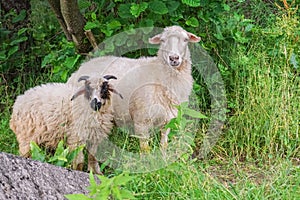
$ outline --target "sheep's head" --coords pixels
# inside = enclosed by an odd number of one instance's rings
[[[153,37],[149,39],[149,43],[154,44],[160,44],[159,54],[161,54],[162,58],[163,58],[165,63],[167,63],[170,67],[177,68],[181,65],[186,56],[190,55],[186,55],[188,51],[188,43],[190,42],[194,43],[199,42],[201,38],[191,33],[186,31],[179,26],[172,26],[164,29],[164,32]]]
[[[123,98],[121,94],[116,91],[109,83],[108,81],[111,79],[117,79],[115,76],[111,75],[107,75],[102,78],[97,78],[96,80],[92,79],[88,76],[81,76],[78,80],[78,82],[84,80],[85,82],[84,86],[83,86],[75,93],[71,99],[71,101],[83,94],[86,99],[90,101],[90,105],[92,109],[96,111],[100,110],[101,107],[106,104],[106,101],[110,99],[110,92],[117,94],[122,98]],[[94,84],[91,83],[96,83]]]

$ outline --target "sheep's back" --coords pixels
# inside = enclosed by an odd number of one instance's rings
[[[188,101],[188,97],[191,92],[193,80],[191,74],[190,64],[186,66],[186,70],[180,72],[176,72],[168,66],[164,64],[156,57],[144,57],[137,59],[133,59],[121,57],[107,56],[95,58],[82,64],[77,72],[73,73],[67,83],[74,85],[79,85],[78,81],[79,77],[84,75],[93,76],[97,75],[101,76],[109,74],[117,77],[117,79],[110,82],[118,92],[122,93],[123,99],[119,98],[116,94],[112,96],[112,103],[114,114],[114,118],[118,126],[122,126],[130,124],[133,122],[129,112],[129,99],[137,88],[146,84],[153,83],[159,83],[168,88],[173,93],[177,95],[179,102]]]

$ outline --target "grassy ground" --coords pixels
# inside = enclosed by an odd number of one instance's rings
[[[268,22],[263,19],[257,19],[265,25],[253,28],[248,43],[237,43],[230,47],[230,54],[228,49],[221,49],[215,54],[221,58],[217,62],[226,86],[228,105],[227,121],[223,128],[223,134],[207,158],[200,160],[181,158],[176,162],[162,169],[148,173],[132,174],[135,179],[125,186],[134,193],[137,199],[279,199],[300,199],[300,141],[299,137],[300,115],[300,73],[299,68],[300,56],[300,44],[299,39],[300,33],[299,14],[286,10]],[[14,97],[28,88],[41,82],[35,78],[29,81],[21,80],[13,88],[6,82],[2,73],[0,91],[2,95],[1,103],[0,134],[0,151],[18,154],[18,145],[15,137],[9,128],[9,120]],[[137,140],[127,140],[127,149],[137,151]],[[112,139],[121,146],[126,136],[121,133],[118,138],[115,134]],[[207,126],[205,121],[199,130],[194,132],[205,133]],[[117,173],[113,170],[108,170],[106,176]],[[201,137],[196,140],[196,145],[201,145]],[[209,101],[204,98],[203,102],[206,106]],[[25,81],[29,85],[24,85]]]

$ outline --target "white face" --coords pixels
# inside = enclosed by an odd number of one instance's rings
[[[186,52],[188,52],[188,43],[191,42],[199,42],[201,38],[193,34],[186,31],[180,27],[178,26],[171,26],[173,27],[169,27],[165,28],[164,32],[153,37],[148,40],[152,44],[160,44],[160,50],[162,54],[162,56],[165,62],[166,63],[171,67],[175,69],[176,69],[181,66],[182,62],[186,59]]]
[[[181,33],[177,33],[179,34],[174,34],[166,36],[162,36],[160,45],[161,44],[160,48],[162,51],[162,55],[166,63],[171,67],[177,68],[178,67],[182,64],[182,62],[185,58],[188,45],[189,38],[188,38],[187,34]]]

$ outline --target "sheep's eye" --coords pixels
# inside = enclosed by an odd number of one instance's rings
[[[184,38],[184,42],[188,42],[188,38]]]
[[[165,42],[165,39],[163,39],[159,40],[163,43]]]

